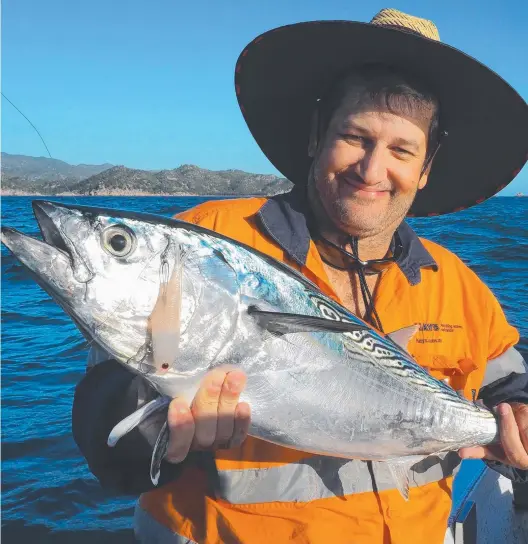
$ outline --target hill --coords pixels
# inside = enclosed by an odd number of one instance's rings
[[[201,168],[194,165],[183,165],[175,169],[155,171],[132,169],[124,166],[100,165],[70,165],[62,161],[2,153],[2,194],[58,195],[63,194],[86,195],[237,195],[271,195],[287,191],[293,186],[288,180],[271,175],[253,174],[237,170],[214,171]]]

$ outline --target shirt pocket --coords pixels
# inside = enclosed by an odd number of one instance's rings
[[[472,384],[472,376],[479,367],[472,359],[465,357],[450,357],[440,354],[415,354],[413,356],[417,362],[431,374],[435,378],[443,381],[449,385],[455,390],[461,392],[467,399],[472,399],[474,395]]]

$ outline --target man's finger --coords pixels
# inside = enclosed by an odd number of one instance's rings
[[[227,444],[233,435],[235,420],[235,412],[239,399],[240,395],[244,388],[246,383],[246,377],[244,373],[240,371],[232,371],[227,374],[223,384],[218,406],[218,418],[215,443],[219,446],[223,446]]]
[[[194,418],[195,428],[194,441],[192,447],[197,449],[210,448],[213,444],[215,440],[217,427],[217,414],[220,395],[226,375],[225,371],[218,370],[214,370],[206,375],[201,385],[194,398],[191,409]]]
[[[237,405],[235,413],[233,436],[229,442],[229,447],[240,447],[247,437],[250,425],[251,415],[250,405],[246,402],[242,402]]]
[[[521,440],[525,449],[528,453],[528,405],[520,403],[512,403],[511,405],[518,427],[520,435]]]
[[[185,400],[176,398],[170,404],[167,416],[167,420],[170,436],[165,459],[172,463],[177,463],[181,462],[186,458],[192,443],[195,429],[194,420],[190,409]]]
[[[487,459],[492,460],[499,461],[503,460],[503,456],[498,452],[493,451],[490,447],[476,446],[473,447],[467,447],[459,449],[459,456],[463,459]]]
[[[528,454],[524,446],[520,436],[520,431],[514,414],[512,408],[509,404],[500,404],[498,407],[498,412],[500,416],[499,426],[501,442],[504,452],[509,464],[517,468],[528,469]]]

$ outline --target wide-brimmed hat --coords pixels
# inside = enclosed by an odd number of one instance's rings
[[[448,132],[434,160],[428,183],[418,195],[410,211],[409,216],[427,216],[443,214],[467,208],[483,201],[497,193],[513,180],[528,159],[528,107],[524,99],[496,73],[463,52],[440,42],[435,23],[385,8],[368,23],[348,21],[324,21],[306,22],[280,27],[262,34],[250,43],[241,54],[236,65],[235,84],[239,104],[246,122],[257,143],[274,166],[294,184],[306,183],[311,161],[307,153],[311,120],[318,101],[338,79],[355,68],[365,64],[380,63],[402,69],[420,78],[439,99],[442,128]]]

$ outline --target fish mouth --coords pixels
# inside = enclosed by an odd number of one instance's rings
[[[1,226],[1,241],[13,254],[16,257],[33,272],[38,272],[38,270],[33,270],[35,263],[33,257],[37,255],[41,258],[46,257],[45,262],[53,258],[66,259],[71,262],[72,256],[57,226],[50,215],[58,208],[52,203],[45,201],[32,201],[33,211],[41,233],[43,241],[37,239],[27,235],[13,228],[6,226]]]
[[[29,236],[8,226],[2,226],[0,240],[31,274],[37,283],[54,298],[68,299],[78,282],[75,278],[75,257],[69,248],[56,222],[52,217],[57,217],[60,206],[46,201],[32,201],[33,209],[43,240]]]
[[[43,240],[34,238],[7,226],[2,226],[0,240],[27,270],[36,283],[54,299],[72,319],[85,337],[91,339],[86,328],[74,310],[76,304],[82,297],[86,289],[86,284],[77,278],[75,272],[75,256],[70,249],[53,217],[59,217],[59,212],[67,209],[47,201],[33,201],[32,206]]]
[[[34,200],[32,204],[33,211],[43,238],[44,242],[63,252],[71,257],[71,254],[57,226],[52,218],[53,213],[57,208],[53,203],[39,200]]]

